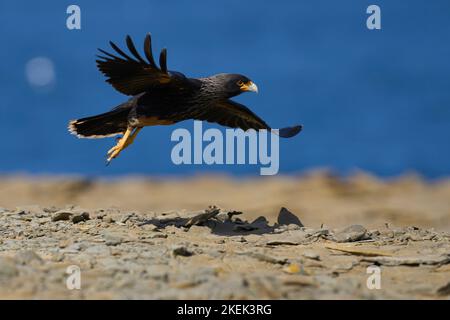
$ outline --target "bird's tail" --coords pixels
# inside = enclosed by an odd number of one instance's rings
[[[109,137],[124,133],[127,129],[128,121],[129,108],[116,108],[108,112],[94,116],[79,119],[70,121],[68,127],[69,132],[80,138],[102,138]]]

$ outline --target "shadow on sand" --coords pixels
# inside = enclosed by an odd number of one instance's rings
[[[194,225],[202,226],[206,226],[210,228],[212,233],[223,236],[236,236],[254,234],[260,235],[272,233],[281,225],[286,225],[293,224],[304,227],[298,217],[285,208],[281,208],[280,212],[277,219],[277,223],[271,226],[265,217],[261,216],[251,222],[241,220],[238,216],[243,212],[233,211],[225,211],[215,206],[211,206],[202,212],[193,213],[181,216],[177,213],[164,214],[147,220],[139,225],[153,224],[158,228],[165,228],[168,226],[174,226],[179,228],[183,228],[187,230]]]

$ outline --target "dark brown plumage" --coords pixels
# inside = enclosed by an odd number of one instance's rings
[[[126,95],[132,96],[128,101],[105,113],[72,121],[69,124],[69,131],[81,138],[100,138],[123,134],[117,145],[108,152],[108,162],[117,156],[126,146],[130,145],[142,127],[154,125],[167,125],[189,119],[202,120],[233,128],[250,129],[271,129],[265,122],[245,106],[229,99],[246,91],[257,91],[256,85],[247,77],[237,74],[219,74],[205,78],[188,78],[180,72],[167,70],[167,52],[164,48],[160,54],[158,67],[152,54],[151,39],[149,33],[144,40],[144,51],[147,61],[141,57],[129,36],[126,37],[126,43],[131,56],[123,51],[111,41],[110,44],[116,53],[115,55],[99,49],[102,55],[96,60],[98,68],[107,78],[107,82],[120,92]],[[301,125],[279,130],[279,135],[283,137],[291,137],[295,135],[301,130]]]

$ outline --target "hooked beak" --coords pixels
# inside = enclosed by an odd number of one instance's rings
[[[248,91],[258,93],[258,86],[257,88],[256,84],[251,81],[249,81],[241,86],[241,91]]]

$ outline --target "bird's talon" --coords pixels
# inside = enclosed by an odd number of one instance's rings
[[[115,146],[108,150],[107,154],[108,156],[114,152],[117,148],[117,145],[115,145]]]

